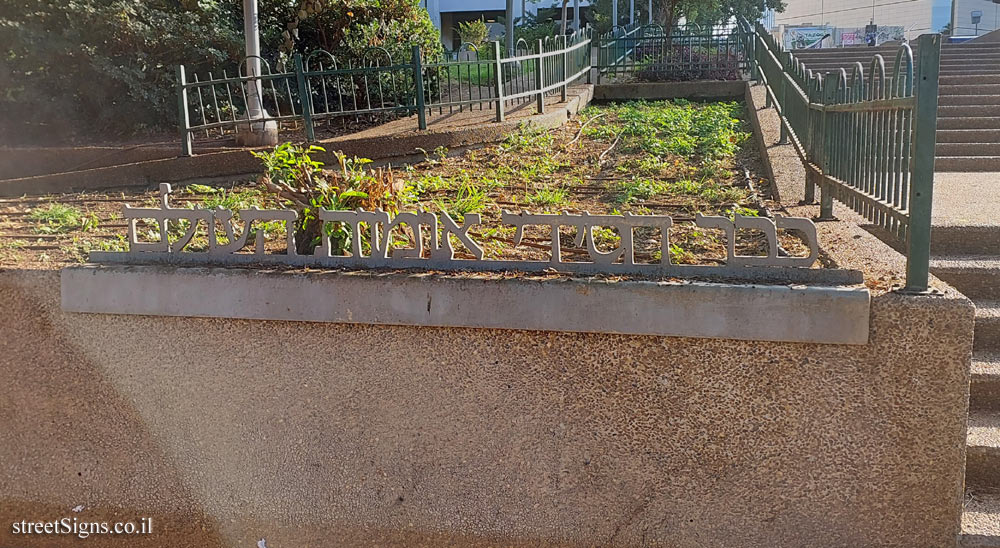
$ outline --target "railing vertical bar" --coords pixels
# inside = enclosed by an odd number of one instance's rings
[[[177,70],[178,86],[178,96],[179,118],[180,131],[182,143],[182,154],[185,156],[193,156],[193,141],[190,129],[190,122],[188,106],[188,90],[184,65],[179,65]]]

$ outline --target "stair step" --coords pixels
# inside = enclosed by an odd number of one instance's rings
[[[989,66],[985,67],[981,67],[977,66],[972,68],[956,66],[944,66],[946,67],[941,67],[939,76],[959,77],[990,76],[1000,74],[1000,67],[993,67]]]
[[[945,281],[973,300],[979,302],[1000,301],[1000,256],[972,256],[933,257],[930,262],[930,267],[934,275]]]
[[[957,116],[945,117],[939,112],[937,123],[937,130],[948,129],[1000,129],[1000,118],[985,116],[980,117],[976,116]]]
[[[986,488],[993,489],[1000,488],[1000,411],[969,410],[966,461],[966,485],[972,488]]]
[[[1000,128],[992,129],[940,129],[936,132],[937,144],[964,143],[1000,143]]]
[[[1000,352],[975,352],[973,356],[971,371],[970,396],[970,409],[981,410],[1000,411]]]
[[[938,117],[985,117],[989,116],[994,117],[1000,116],[1000,105],[970,105],[948,106],[941,105],[938,109]]]
[[[978,488],[967,488],[962,519],[962,533],[959,543],[960,548],[1000,548],[1000,490],[994,490]]]
[[[943,92],[939,92],[939,106],[946,106],[973,105],[979,106],[982,105],[1000,105],[1000,95],[985,95],[947,94]]]
[[[973,84],[963,83],[959,84],[945,83],[939,81],[939,95],[943,97],[946,96],[992,96],[1000,92],[1000,82],[996,83],[987,83]]]
[[[936,146],[935,151],[936,156],[940,157],[951,156],[1000,156],[1000,142],[951,143],[942,143],[938,142]]]
[[[995,255],[1000,256],[1000,226],[941,226],[935,225],[932,230],[931,252],[935,259],[951,256]]]
[[[952,85],[961,86],[987,85],[1000,84],[1000,74],[995,75],[968,76],[966,77],[960,76],[939,76],[939,86],[948,86]]]
[[[974,348],[976,352],[987,352],[1000,351],[1000,302],[982,302],[976,301],[975,333]]]
[[[1000,171],[1000,156],[936,156],[935,170],[943,172],[989,172]]]

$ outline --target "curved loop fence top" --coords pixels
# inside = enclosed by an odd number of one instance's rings
[[[337,70],[337,61],[335,56],[330,52],[323,50],[315,50],[305,57],[304,62],[304,69],[307,71],[311,70],[311,64],[314,57],[320,56],[324,56],[332,63],[332,70]],[[322,61],[319,61],[320,65],[319,70],[323,70]]]
[[[815,201],[816,187],[821,188],[820,219],[833,218],[833,200],[845,204],[887,235],[907,257],[906,288],[909,292],[924,292],[928,290],[931,208],[936,137],[936,118],[941,39],[938,34],[922,35],[918,41],[919,62],[915,63],[910,45],[902,44],[896,53],[890,74],[882,55],[874,55],[866,68],[859,62],[852,63],[850,78],[845,68],[836,68],[828,75],[808,69],[806,63],[779,45],[766,30],[757,26],[749,42],[751,76],[766,85],[768,103],[776,106],[781,118],[781,140],[793,144],[807,166],[806,202]],[[745,33],[751,27],[746,23],[739,24]],[[922,76],[917,82],[915,71]]]
[[[485,53],[473,44],[465,44],[445,59],[426,62],[419,47],[413,45],[409,59],[394,59],[386,47],[369,47],[355,57],[339,58],[326,50],[315,50],[306,55],[294,54],[292,70],[274,71],[266,59],[259,57],[245,58],[232,78],[223,71],[223,78],[200,79],[197,74],[188,75],[183,66],[178,67],[178,103],[183,154],[192,155],[195,134],[207,137],[258,129],[264,124],[274,122],[288,127],[304,129],[308,141],[315,141],[317,126],[340,120],[416,114],[418,128],[427,129],[427,116],[474,109],[495,109],[497,121],[503,120],[507,106],[535,101],[538,111],[545,111],[545,96],[558,95],[564,102],[569,84],[583,77],[590,77],[591,31],[582,29],[571,34],[545,37],[533,44],[522,38],[517,41],[514,50],[503,54],[499,43],[495,41]],[[261,66],[260,74],[253,74],[257,60]]]
[[[260,56],[245,56],[238,67],[238,76],[243,77],[250,76],[250,71],[244,72],[244,67],[249,67],[249,63],[254,60],[259,61],[262,68],[262,72],[256,76],[266,76],[272,74],[270,63],[264,58]]]

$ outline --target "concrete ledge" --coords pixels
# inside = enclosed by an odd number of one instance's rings
[[[634,281],[613,283],[587,280],[542,281],[517,279],[477,279],[424,275],[353,273],[298,273],[235,269],[183,268],[152,266],[85,266],[63,269],[61,276],[62,309],[75,312],[373,324],[535,330],[842,344],[864,344],[868,342],[870,298],[867,289],[855,287],[800,287]]]
[[[640,99],[658,100],[679,98],[709,100],[723,100],[744,99],[747,86],[746,81],[712,81],[677,82],[634,83],[618,84],[599,84],[594,87],[594,100],[605,101],[614,101]]]

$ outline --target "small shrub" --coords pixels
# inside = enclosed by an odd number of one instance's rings
[[[489,37],[489,29],[483,18],[478,20],[459,22],[457,30],[463,44],[471,44],[478,50],[485,44]]]
[[[260,180],[265,192],[300,212],[295,232],[297,254],[310,254],[321,241],[321,230],[325,229],[330,237],[333,253],[344,254],[350,248],[350,231],[341,223],[322,223],[318,216],[320,209],[341,210],[364,208],[369,210],[382,209],[392,214],[397,213],[403,184],[395,182],[391,170],[365,168],[372,161],[364,158],[347,158],[342,152],[335,152],[339,170],[324,170],[322,162],[313,159],[310,153],[325,152],[324,148],[313,145],[305,149],[285,142],[270,152],[254,153],[263,163],[266,171]],[[368,233],[363,231],[360,238],[367,243]]]

